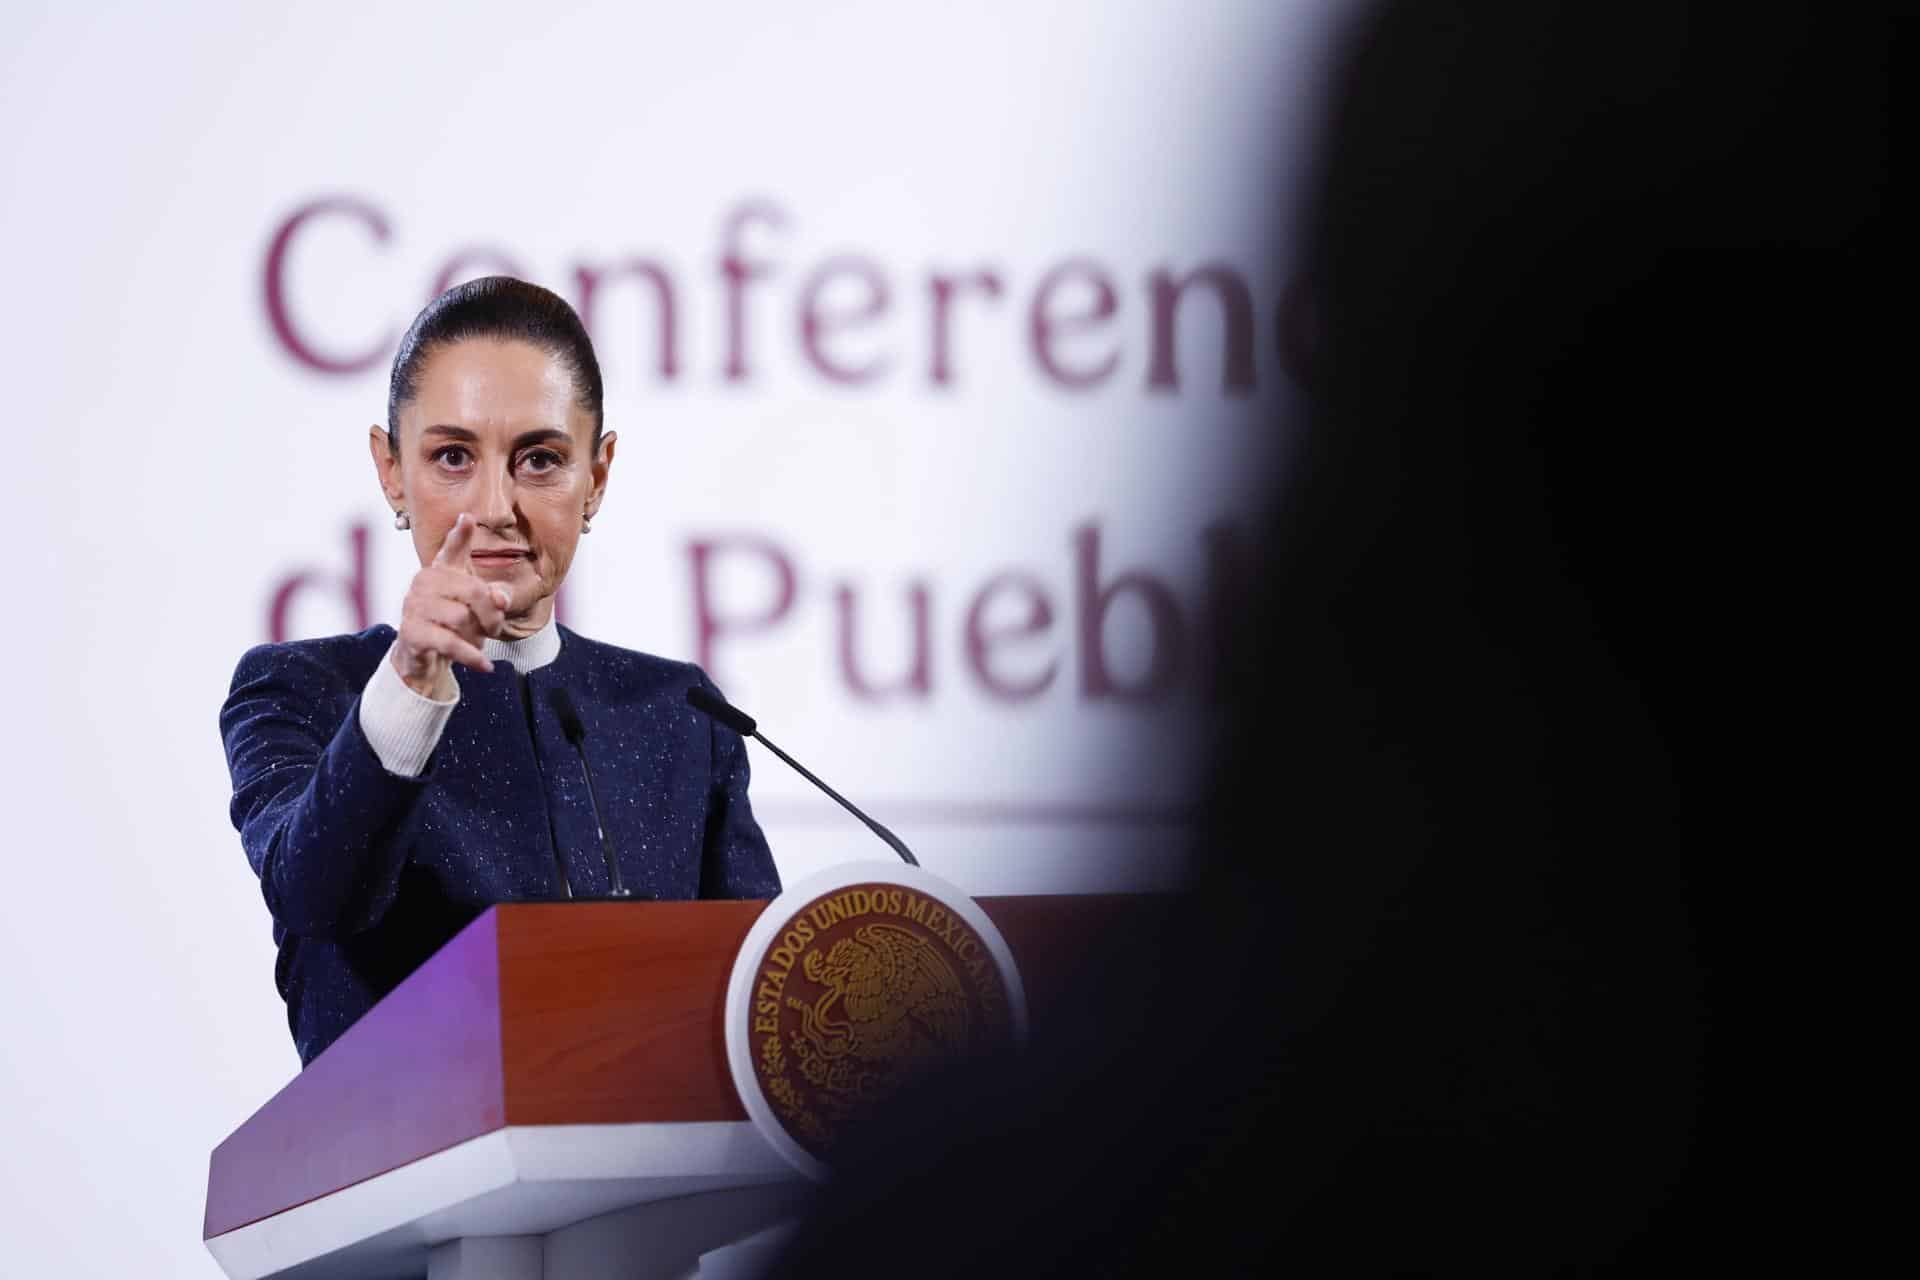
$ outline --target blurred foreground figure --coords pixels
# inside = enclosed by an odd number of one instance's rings
[[[1724,1042],[1730,925],[1765,872],[1751,850],[1795,813],[1772,765],[1779,596],[1818,610],[1791,496],[1824,483],[1819,454],[1772,434],[1856,422],[1877,347],[1854,308],[1886,177],[1887,34],[1844,12],[1837,22],[1757,7],[1405,3],[1380,9],[1357,29],[1335,92],[1306,260],[1318,301],[1311,423],[1278,491],[1271,543],[1248,608],[1199,884],[1156,936],[1125,937],[1089,960],[1082,997],[1017,1068],[975,1063],[865,1135],[863,1158],[827,1193],[781,1266],[787,1275],[1176,1274],[1296,1267],[1310,1274],[1575,1273],[1720,1263],[1777,1246],[1773,1224],[1739,1203],[1772,1114],[1737,1110],[1739,1080],[1758,1066]]]

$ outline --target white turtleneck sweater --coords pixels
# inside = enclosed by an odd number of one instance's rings
[[[405,684],[392,664],[391,650],[382,658],[364,690],[359,711],[361,728],[380,762],[391,773],[412,778],[421,775],[459,699],[457,683],[454,697],[445,701],[424,697]],[[562,644],[556,619],[551,618],[541,630],[522,639],[507,641],[486,638],[482,650],[492,662],[511,662],[522,673],[549,665],[558,655]]]

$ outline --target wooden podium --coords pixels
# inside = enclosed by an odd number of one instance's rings
[[[507,904],[488,909],[349,1030],[212,1152],[203,1239],[227,1276],[453,1280],[669,1276],[723,1272],[742,1260],[740,1241],[793,1216],[805,1184],[748,1121],[726,1065],[722,1009],[734,959],[764,901]],[[1042,1019],[1087,941],[1144,900],[1120,895],[979,898],[1015,955],[1034,1020]]]

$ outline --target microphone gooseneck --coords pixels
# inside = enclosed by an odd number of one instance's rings
[[[719,721],[743,736],[757,736],[756,720],[699,685],[688,688],[686,696],[690,705]]]
[[[620,868],[602,818],[584,744],[585,729],[570,696],[564,687],[554,686],[548,689],[549,702],[559,721],[564,735],[575,750],[580,760],[587,791],[611,885],[610,896],[620,898],[631,896],[623,881]]]
[[[869,816],[758,731],[755,719],[697,684],[687,690],[686,698],[690,705],[743,736],[751,736],[797,772],[856,817],[893,850],[908,865],[918,867],[920,863],[905,844],[887,828]]]

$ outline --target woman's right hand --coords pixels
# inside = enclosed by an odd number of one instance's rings
[[[488,673],[494,666],[481,649],[483,639],[500,633],[511,597],[505,585],[486,583],[473,573],[468,554],[475,522],[462,512],[434,558],[415,575],[406,594],[397,639],[389,654],[397,672],[412,691],[438,701],[448,701],[458,694],[451,667],[454,662]]]

